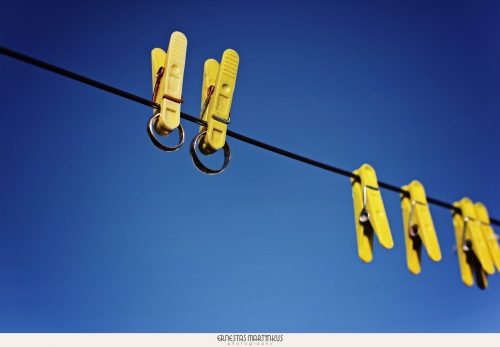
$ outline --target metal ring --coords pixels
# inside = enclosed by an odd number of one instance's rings
[[[222,148],[224,152],[224,162],[222,168],[219,170],[213,170],[208,168],[201,162],[196,153],[197,142],[202,136],[206,135],[206,131],[203,131],[196,136],[192,141],[190,145],[190,152],[192,160],[197,169],[206,174],[211,175],[220,173],[226,169],[230,161],[231,157],[229,146],[226,141]]]
[[[181,147],[184,142],[185,136],[184,130],[181,124],[177,127],[179,134],[179,144],[173,147],[169,147],[164,145],[158,140],[154,134],[153,126],[157,120],[157,119],[160,115],[161,114],[157,113],[150,119],[148,123],[147,130],[149,137],[153,144],[159,149],[166,152],[173,152],[177,150]]]

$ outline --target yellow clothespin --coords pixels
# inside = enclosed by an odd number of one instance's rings
[[[473,271],[476,276],[476,281],[479,288],[484,289],[487,287],[487,274],[494,274],[494,267],[483,234],[480,227],[479,221],[476,216],[476,210],[471,200],[467,198],[463,198],[462,200],[452,205],[460,209],[460,214],[456,210],[452,210],[457,246],[457,251],[462,279],[467,286],[472,286],[474,282]]]
[[[488,212],[485,206],[481,202],[476,202],[475,207],[476,216],[478,221],[485,240],[489,250],[490,256],[494,264],[500,273],[500,250],[498,242],[498,236],[494,232],[493,228],[491,227]]]
[[[208,106],[214,91],[219,70],[220,64],[214,59],[207,59],[204,65],[204,72],[202,86],[201,110],[199,118],[208,123],[206,110]],[[207,147],[206,141],[199,141],[198,149],[205,155],[209,155],[214,153],[214,151]],[[207,127],[202,125],[199,129],[200,134],[201,133],[207,130]]]
[[[438,241],[428,205],[423,185],[419,182],[415,180],[408,185],[401,188],[408,194],[401,194],[401,204],[402,208],[406,247],[407,262],[408,268],[415,276],[421,272],[421,245],[423,243],[430,258],[434,261],[439,261],[442,257]]]
[[[238,54],[233,49],[227,49],[223,54],[220,65],[216,60],[210,59],[205,62],[202,90],[202,109],[199,118],[207,122],[207,127],[200,126],[200,132],[193,140],[191,144],[190,151],[193,162],[198,169],[207,174],[216,174],[221,172],[228,166],[230,159],[230,150],[226,140],[227,125],[230,123],[230,110],[235,86],[239,60]],[[198,147],[201,153],[207,156],[215,153],[218,149],[223,148],[224,152],[224,164],[220,170],[213,170],[208,168],[203,165],[197,156],[196,151],[196,144],[199,139],[199,143]]]
[[[386,214],[374,169],[369,164],[365,164],[353,172],[360,179],[351,178],[354,206],[356,228],[359,257],[365,262],[370,262],[373,257],[373,232],[374,230],[382,246],[389,249],[394,245]]]
[[[180,121],[180,104],[183,103],[182,93],[183,79],[184,74],[187,44],[187,40],[184,34],[176,31],[171,36],[167,52],[159,48],[152,49],[153,102],[157,103],[162,107],[159,111],[155,109],[155,113],[148,123],[148,134],[153,143],[160,149],[169,152],[177,150],[184,143],[184,131]],[[161,136],[167,136],[173,129],[178,128],[179,132],[179,144],[174,147],[168,147],[160,143],[156,138],[152,127]]]

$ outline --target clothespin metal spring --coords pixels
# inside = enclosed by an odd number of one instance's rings
[[[215,115],[212,115],[212,118],[215,119],[215,120],[227,125],[230,124],[230,114],[228,120],[226,120],[222,118]]]
[[[208,88],[207,93],[207,97],[202,107],[200,112],[199,119],[203,119],[203,115],[204,115],[208,106],[212,95],[215,89],[215,87],[216,86],[212,85]]]
[[[424,205],[425,207],[425,204],[417,201],[412,201],[411,203],[411,207],[409,221],[408,230],[410,237],[414,238],[418,236],[418,226],[417,224],[413,225],[412,223],[416,204]]]
[[[464,225],[462,235],[462,248],[464,252],[468,252],[472,250],[472,241],[468,240],[466,240],[466,236],[467,222],[472,219],[468,218],[470,217],[464,217]]]
[[[379,191],[379,188],[367,185],[366,184],[363,188],[363,208],[361,212],[359,217],[359,221],[361,224],[365,224],[369,222],[370,213],[366,210],[367,199],[366,198],[366,192],[367,188],[368,188]]]
[[[156,80],[152,98],[152,101],[155,102],[156,100],[157,94],[160,84],[162,78],[164,73],[164,68],[163,66],[159,68],[157,73],[156,74]]]

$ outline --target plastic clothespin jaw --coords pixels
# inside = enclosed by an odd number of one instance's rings
[[[152,49],[153,96],[152,101],[160,105],[160,111],[156,110],[153,116],[148,123],[148,134],[152,142],[160,149],[169,152],[177,150],[184,143],[184,131],[180,121],[180,105],[183,101],[182,94],[183,76],[184,76],[187,42],[185,35],[180,32],[174,32],[171,36],[167,53],[159,48]],[[164,137],[170,134],[176,127],[179,131],[179,144],[174,147],[168,147],[164,145],[155,137],[154,132]]]
[[[199,118],[207,122],[207,126],[200,126],[200,133],[191,141],[190,151],[193,162],[200,171],[207,174],[216,174],[221,172],[228,166],[230,159],[230,150],[226,140],[227,125],[230,123],[230,110],[234,93],[239,60],[238,54],[233,49],[228,49],[224,52],[220,65],[215,59],[210,59],[205,62],[203,83],[202,88],[202,109]],[[218,149],[222,148],[224,152],[224,163],[221,169],[217,170],[213,170],[204,166],[199,159],[196,153],[196,146],[202,154],[207,156],[215,153]]]
[[[405,235],[406,250],[408,270],[417,276],[421,271],[421,247],[423,243],[430,258],[434,261],[439,261],[442,257],[437,237],[428,206],[424,189],[421,183],[417,181],[413,181],[407,186],[401,187],[406,193],[401,193],[401,203],[403,214],[403,219]]]
[[[484,289],[488,287],[487,274],[494,274],[494,266],[487,247],[485,239],[480,227],[480,223],[476,216],[475,207],[469,198],[463,198],[462,200],[453,204],[456,209],[452,210],[457,247],[457,252],[462,280],[468,287],[474,284],[473,274],[475,274],[477,284],[479,288]]]
[[[394,245],[386,214],[374,169],[369,164],[365,164],[353,172],[359,178],[351,178],[354,207],[356,229],[358,249],[358,254],[362,261],[369,262],[373,259],[373,231],[377,236],[380,243],[384,248],[390,249]]]
[[[496,268],[500,273],[500,248],[498,242],[498,235],[495,234],[493,229],[490,223],[489,215],[487,210],[485,206],[480,202],[476,202],[474,205],[477,219],[488,249],[491,258]]]

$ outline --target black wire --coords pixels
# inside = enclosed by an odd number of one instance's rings
[[[13,58],[44,69],[89,85],[114,94],[156,109],[160,109],[160,105],[156,103],[113,87],[58,67],[0,46],[0,53]],[[296,154],[270,145],[253,139],[230,130],[227,130],[227,135],[236,139],[267,150],[290,158],[314,166],[345,176],[359,180],[359,177],[351,172],[323,163]],[[434,198],[427,197],[428,203],[449,209],[460,214],[460,209],[450,204]],[[379,187],[408,196],[408,193],[404,191],[400,188],[383,182],[378,181]],[[181,118],[202,125],[207,126],[206,122],[185,113],[181,112]],[[500,226],[500,220],[490,218],[490,223],[495,225]]]
[[[148,106],[155,108],[160,109],[159,105],[149,100],[137,96],[102,83],[83,76],[61,68],[39,60],[25,55],[0,46],[0,53],[13,58],[44,69],[61,75],[92,86],[97,88]]]

